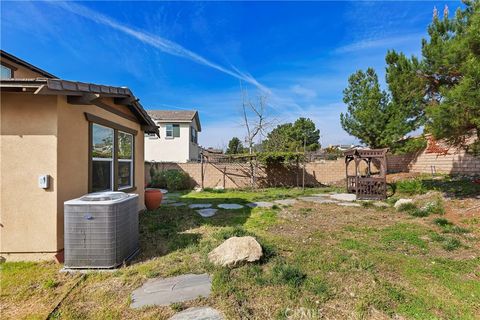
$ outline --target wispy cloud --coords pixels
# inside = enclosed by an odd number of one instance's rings
[[[309,99],[315,98],[317,95],[316,91],[310,89],[298,84],[297,84],[295,85],[294,85],[290,88],[293,93],[295,93],[295,94],[303,97]]]
[[[375,49],[379,48],[386,49],[410,42],[415,41],[419,43],[421,38],[426,35],[422,33],[416,33],[403,36],[394,36],[377,39],[366,39],[362,40],[340,47],[335,50],[336,53],[347,53],[354,52],[362,50],[371,49]]]
[[[187,59],[194,62],[214,69],[250,84],[267,93],[271,91],[265,86],[259,83],[253,76],[248,73],[242,72],[234,67],[228,68],[209,60],[198,54],[172,41],[159,36],[124,25],[98,12],[78,4],[70,2],[51,2],[59,7],[97,23],[105,25],[122,32],[158,49],[168,54]]]

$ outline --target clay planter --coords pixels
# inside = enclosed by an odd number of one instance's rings
[[[146,189],[145,192],[145,204],[147,209],[150,210],[154,210],[158,208],[160,206],[163,196],[162,192],[158,189]]]

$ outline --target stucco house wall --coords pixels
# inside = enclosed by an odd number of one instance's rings
[[[102,125],[109,124],[119,130],[136,131],[134,138],[134,158],[133,187],[126,191],[139,194],[139,210],[144,209],[144,131],[156,132],[156,127],[140,105],[133,105],[137,100],[128,89],[70,82],[55,78],[48,73],[25,62],[25,68],[21,64],[13,65],[19,58],[13,57],[14,61],[7,65],[15,68],[14,78],[1,80],[0,124],[0,256],[10,261],[27,260],[61,259],[64,246],[64,202],[89,193],[90,137],[90,126],[86,114],[90,115],[91,122],[100,121]],[[100,93],[87,95],[87,97],[95,96],[95,100],[70,99],[67,97],[84,97],[85,87]],[[49,175],[49,187],[43,190],[38,184],[39,175]],[[1,50],[2,64],[10,56]],[[20,76],[38,79],[31,80],[18,79]],[[40,70],[36,74],[29,69]],[[74,86],[81,88],[75,91]],[[41,91],[47,87],[46,93]]]
[[[179,124],[180,130],[180,137],[166,137],[166,127],[167,123],[156,122],[159,127],[160,137],[153,137],[145,136],[145,161],[184,163],[190,161],[197,161],[199,154],[199,145],[191,142],[190,135],[190,127],[193,126],[198,131],[197,125],[194,122],[190,123],[180,123],[172,122],[172,124]]]
[[[144,209],[144,135],[140,124],[124,118],[92,105],[84,105],[80,106],[68,104],[65,96],[37,96],[29,94],[5,93],[1,96],[1,203],[0,251],[11,260],[36,259],[50,258],[63,249],[63,201],[82,196],[88,192],[88,122],[85,117],[85,111],[138,131],[135,137],[135,150],[134,193],[139,193],[139,210]],[[42,174],[48,174],[50,178],[50,187],[45,190],[38,187],[38,177]],[[125,112],[131,113],[125,106],[117,106]]]
[[[1,162],[0,237],[0,252],[22,253],[27,254],[35,252],[39,255],[43,255],[56,252],[59,248],[57,241],[57,138],[58,132],[56,102],[56,96],[35,96],[11,93],[13,94],[1,94],[1,143],[0,152]],[[48,174],[52,176],[50,188],[45,190],[38,187],[37,177],[41,174]]]

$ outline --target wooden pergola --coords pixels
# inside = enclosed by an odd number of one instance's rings
[[[346,174],[347,184],[347,192],[356,194],[357,199],[386,199],[386,193],[387,189],[386,178],[387,167],[386,154],[389,149],[356,149],[358,148],[345,151]],[[362,175],[360,172],[359,167],[362,161],[366,162],[367,168],[366,174]],[[349,175],[348,169],[350,164],[353,161],[355,165],[355,175]],[[372,162],[378,168],[378,172],[372,173]]]

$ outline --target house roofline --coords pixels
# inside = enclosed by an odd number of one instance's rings
[[[134,95],[131,90],[125,87],[118,87],[101,85],[90,83],[76,82],[59,79],[39,78],[34,79],[4,79],[0,80],[0,89],[3,91],[11,91],[23,93],[30,93],[42,95],[65,95],[71,101],[78,101],[83,104],[95,104],[95,100],[103,98],[113,98],[116,104],[124,105],[128,107],[143,126],[143,128],[146,132],[159,134],[158,128],[154,122],[147,113]]]
[[[15,56],[0,49],[0,59],[3,61],[5,58],[10,60],[32,71],[39,73],[43,76],[47,78],[59,78],[54,75],[29,63]]]

